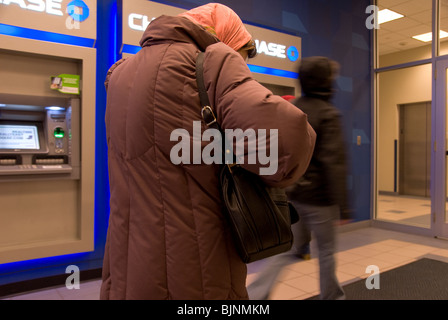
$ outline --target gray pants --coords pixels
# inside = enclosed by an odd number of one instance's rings
[[[309,229],[317,242],[318,253],[320,286],[320,299],[326,300],[345,299],[345,294],[336,277],[336,268],[334,256],[336,243],[336,238],[335,223],[339,218],[339,206],[316,206],[299,203],[292,201],[300,216],[300,222],[293,225],[292,230],[294,234],[294,244],[292,249],[288,252],[267,258],[263,262],[263,267],[254,280],[247,288],[250,299],[255,300],[263,300],[268,298],[279,274],[285,266],[298,261],[296,255],[300,250],[309,240]]]

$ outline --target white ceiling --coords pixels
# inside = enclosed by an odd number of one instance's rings
[[[387,8],[404,15],[406,17],[381,24],[378,33],[378,49],[380,55],[401,51],[423,46],[431,44],[412,39],[412,36],[430,32],[432,31],[432,0],[378,0],[378,6],[380,10]],[[441,29],[448,32],[448,0],[441,0],[441,11],[440,13],[441,19],[440,23]],[[442,39],[444,42],[446,39]]]

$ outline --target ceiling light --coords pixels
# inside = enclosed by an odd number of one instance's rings
[[[432,32],[427,33],[418,35],[411,37],[413,38],[420,41],[425,42],[431,42],[432,40]],[[444,31],[440,30],[440,39],[448,37],[448,33]]]
[[[388,9],[383,9],[378,12],[378,24],[380,24],[395,20],[401,18],[405,16],[403,15]]]

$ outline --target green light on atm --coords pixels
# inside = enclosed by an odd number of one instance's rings
[[[63,138],[65,134],[64,130],[63,130],[60,128],[56,128],[54,131],[54,137],[57,138]]]

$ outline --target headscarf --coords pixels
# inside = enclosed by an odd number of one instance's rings
[[[198,7],[180,14],[178,15],[185,17],[202,26],[208,31],[217,37],[222,42],[226,44],[236,51],[240,49],[250,41],[252,37],[237,14],[233,10],[226,6],[218,3],[208,3],[208,4]]]

